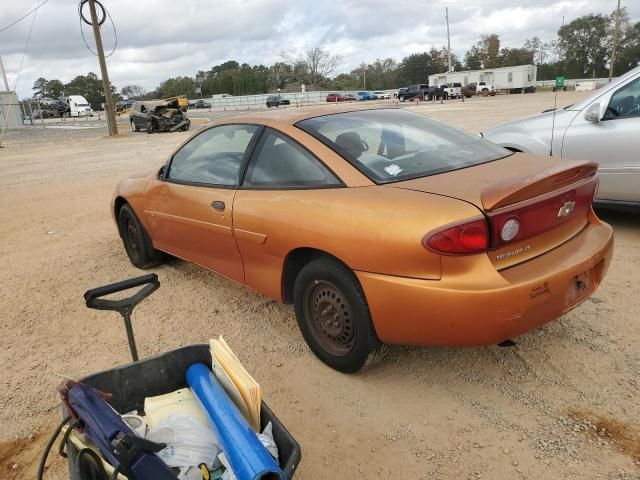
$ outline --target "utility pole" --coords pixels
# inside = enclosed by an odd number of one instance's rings
[[[366,67],[364,67],[363,70],[363,90],[366,90]]]
[[[450,41],[449,19],[448,14],[448,6],[446,6],[445,9],[445,13],[447,32],[447,43],[448,65],[448,71],[451,72],[452,70],[451,52]]]
[[[616,58],[616,52],[619,32],[620,14],[620,8],[621,0],[617,0],[616,18],[615,19],[614,32],[612,49],[610,62],[609,75],[609,82],[611,82],[613,74],[614,66]]]
[[[3,64],[1,55],[0,58],[0,69],[4,81],[5,89],[8,92],[10,90],[9,85],[6,74]]]
[[[116,136],[118,133],[115,116],[115,112],[113,100],[111,93],[111,87],[108,75],[102,42],[99,24],[95,6],[95,0],[88,0],[96,46],[100,65],[104,91],[106,102],[108,126],[109,128],[109,136]]]

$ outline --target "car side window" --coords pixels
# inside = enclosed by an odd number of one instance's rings
[[[323,188],[342,185],[336,176],[318,160],[295,141],[272,130],[268,129],[263,136],[258,146],[257,151],[249,164],[243,186],[259,188]]]
[[[616,91],[612,96],[603,117],[603,120],[626,118],[636,117],[640,117],[640,77]]]
[[[192,139],[175,154],[171,162],[167,176],[170,181],[225,186],[234,186],[238,184],[240,170],[245,153],[259,127],[255,125],[225,125],[206,130]]]

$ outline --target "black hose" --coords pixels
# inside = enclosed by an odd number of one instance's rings
[[[38,480],[42,480],[43,475],[47,459],[51,449],[57,438],[64,427],[64,426],[68,424],[70,420],[70,416],[66,416],[58,426],[49,440],[46,446],[41,459],[36,478]]]

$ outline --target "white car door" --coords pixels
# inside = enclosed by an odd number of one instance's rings
[[[630,202],[640,202],[640,127],[640,76],[637,76],[616,90],[596,99],[581,112],[575,118],[566,130],[562,145],[562,157],[597,161],[600,165],[599,172],[600,182],[597,199]]]

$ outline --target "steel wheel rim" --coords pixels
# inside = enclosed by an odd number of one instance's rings
[[[312,283],[306,288],[305,297],[306,320],[315,338],[326,351],[337,356],[343,356],[351,352],[355,339],[355,323],[351,307],[344,295],[336,286],[326,280],[319,280]]]
[[[135,223],[131,218],[127,218],[124,226],[125,234],[127,241],[128,248],[133,257],[139,258],[140,252],[140,246],[138,242],[138,229]]]

